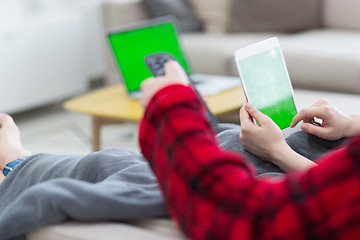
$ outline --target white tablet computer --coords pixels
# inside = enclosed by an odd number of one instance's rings
[[[234,54],[237,67],[247,101],[252,104],[264,114],[268,116],[282,129],[289,127],[292,120],[297,112],[293,96],[293,91],[290,80],[278,39],[276,38],[271,38],[264,41],[236,50]]]

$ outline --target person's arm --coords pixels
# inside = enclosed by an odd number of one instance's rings
[[[349,131],[344,135],[347,137],[351,137],[360,134],[360,114],[353,113],[348,115],[351,118],[351,122],[349,126]]]
[[[300,169],[305,170],[317,164],[293,151],[287,144],[280,130],[277,126],[270,118],[263,114],[250,104],[246,104],[240,111],[240,117],[242,129],[240,136],[244,149],[261,158],[261,159],[269,161],[280,167],[282,170],[287,171]],[[301,121],[305,122],[301,126],[302,130],[309,133],[317,136],[323,139],[332,140],[336,140],[341,138],[354,136],[360,133],[360,114],[355,114],[345,115],[339,111],[326,100],[322,99],[310,107],[302,109],[292,120],[291,127],[295,126]],[[253,123],[254,118],[260,125]]]
[[[182,84],[171,84],[164,88],[150,87],[158,91],[146,95],[152,97],[143,101],[147,107],[143,118],[140,124],[139,141],[143,154],[150,164],[157,178],[170,214],[186,234],[192,239],[291,239],[295,237],[302,239],[308,239],[314,236],[320,239],[326,239],[329,235],[341,238],[341,234],[345,234],[349,239],[358,237],[358,221],[354,221],[360,214],[360,208],[352,208],[360,195],[358,178],[360,170],[357,166],[360,156],[360,138],[355,139],[350,147],[341,149],[323,159],[319,165],[304,172],[292,172],[282,179],[274,180],[265,178],[259,179],[254,178],[254,170],[247,160],[236,154],[223,151],[217,144],[215,135],[205,117],[205,111],[196,95],[191,88]],[[142,91],[147,92],[148,83]],[[151,84],[158,85],[154,80]],[[168,79],[172,79],[171,74]]]
[[[317,136],[323,139],[332,140],[336,140],[345,137],[349,137],[354,136],[360,134],[360,114],[355,114],[345,115],[338,110],[325,99],[322,99],[316,103],[312,106],[307,108],[302,109],[293,119],[291,126],[292,127],[296,126],[300,121],[303,121],[301,128],[305,131],[309,133]]]
[[[240,139],[245,150],[262,159],[272,162],[285,172],[293,170],[305,170],[316,165],[314,162],[304,157],[292,150],[286,142],[284,137],[279,127],[267,116],[263,114],[252,105],[250,104],[245,104],[240,111],[240,116],[241,128]],[[259,124],[254,123],[253,119],[255,119]]]

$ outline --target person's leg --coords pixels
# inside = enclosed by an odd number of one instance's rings
[[[225,150],[235,152],[240,154],[250,161],[257,171],[257,175],[261,175],[266,174],[270,176],[274,176],[278,177],[283,171],[277,166],[267,161],[262,160],[244,149],[241,142],[239,137],[241,129],[240,125],[230,124],[218,124],[220,130],[221,128],[221,133],[217,134],[217,138],[219,142],[220,147]]]
[[[2,182],[5,177],[3,173],[4,167],[9,163],[15,160],[25,156],[31,155],[31,152],[27,151],[22,145],[20,139],[20,133],[18,128],[11,116],[0,112],[0,170],[1,168],[0,175],[0,182]]]
[[[148,164],[140,153],[124,149],[116,148],[109,149],[84,155],[68,155],[48,154],[44,153],[40,154],[32,154],[23,147],[21,143],[19,130],[11,117],[5,114],[0,114],[0,156],[1,168],[7,167],[17,159],[27,155],[25,160],[14,168],[5,178],[0,170],[1,177],[0,192],[0,212],[19,197],[20,194],[24,194],[27,190],[34,189],[39,184],[43,184],[48,181],[57,182],[56,180],[74,182],[79,181],[85,184],[97,186],[106,179],[122,184],[129,187],[129,191],[136,192],[138,188],[135,184],[154,185],[157,179],[153,175]]]
[[[241,130],[240,126],[232,124],[217,124],[221,130],[217,136],[220,145],[223,149],[236,152],[244,156],[253,164],[257,171],[257,175],[268,175],[277,176],[283,171],[273,164],[269,162],[263,160],[246,151],[242,146],[239,136]],[[303,156],[311,160],[315,160],[324,154],[339,146],[343,143],[345,139],[342,139],[334,141],[330,141],[319,138],[315,136],[302,131],[299,131],[292,134],[286,138],[286,141],[291,148],[298,153]]]
[[[334,149],[343,144],[346,139],[345,138],[333,141],[325,140],[305,132],[300,130],[300,131],[294,133],[289,136],[286,140],[289,146],[295,151],[301,155],[311,160],[315,160],[320,157],[324,154]]]

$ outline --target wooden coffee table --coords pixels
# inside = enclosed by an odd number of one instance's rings
[[[63,105],[65,109],[76,112],[90,115],[92,118],[92,147],[93,151],[98,151],[101,147],[100,139],[101,129],[102,126],[108,124],[131,122],[136,122],[140,120],[144,111],[140,105],[138,100],[130,99],[122,85],[113,85],[115,86],[106,87],[66,101]],[[222,92],[216,95],[204,97],[210,110],[215,116],[239,109],[246,101],[241,87],[238,87]]]

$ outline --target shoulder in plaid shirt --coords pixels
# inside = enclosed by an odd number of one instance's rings
[[[205,110],[191,88],[181,85],[170,85],[156,94],[151,100],[141,122],[139,140],[143,153],[150,163],[159,181],[170,215],[174,218],[185,233],[192,239],[259,239],[263,240],[270,239],[360,239],[360,136],[354,138],[342,147],[328,154],[318,161],[319,165],[305,172],[292,172],[287,174],[285,178],[278,180],[268,178],[256,179],[253,166],[240,155],[222,150],[218,145],[213,131],[205,118]]]

